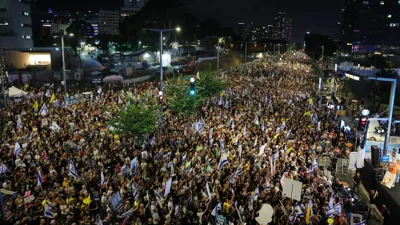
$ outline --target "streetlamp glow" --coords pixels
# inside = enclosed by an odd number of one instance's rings
[[[190,82],[193,82],[191,83],[195,82],[195,80],[192,76],[192,78],[190,78]]]
[[[72,33],[70,33],[69,36],[73,37],[75,35]]]
[[[367,116],[371,113],[370,112],[368,109],[364,109],[363,111],[362,109],[361,115],[366,116]]]
[[[180,32],[181,30],[180,26],[179,28],[178,26],[176,29],[177,32]]]

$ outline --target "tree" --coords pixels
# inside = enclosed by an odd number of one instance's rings
[[[73,36],[69,36],[71,37],[65,39],[65,40],[75,52],[76,56],[78,54],[77,50],[83,37],[85,36],[85,33],[93,33],[93,28],[91,24],[86,22],[82,20],[74,20],[71,24],[65,31],[69,34],[73,34]]]
[[[140,103],[133,102],[132,100],[128,100],[132,103],[125,109],[127,110],[121,108],[116,117],[113,117],[107,124],[114,128],[112,132],[119,135],[134,135],[137,139],[141,140],[145,134],[150,134],[154,132],[156,128],[156,124],[158,120],[157,106],[154,102],[144,103],[144,101],[140,101]]]
[[[184,116],[189,116],[198,111],[199,108],[205,104],[208,97],[219,93],[225,89],[226,85],[224,81],[216,77],[216,72],[211,70],[211,64],[206,71],[198,73],[200,78],[196,80],[196,94],[193,96],[189,95],[189,80],[181,76],[177,78],[172,78],[168,79],[168,86],[166,90],[167,102],[167,108],[173,113],[178,114]]]

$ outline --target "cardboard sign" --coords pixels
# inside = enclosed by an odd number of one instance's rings
[[[24,203],[30,203],[34,201],[35,199],[34,195],[29,195],[29,196],[24,198]]]
[[[224,216],[220,215],[216,215],[216,223],[214,224],[219,225],[225,225],[226,223],[226,218]]]
[[[301,199],[302,183],[298,181],[292,180],[285,177],[283,177],[283,192],[281,192],[287,196],[285,197],[288,197],[295,200],[300,201]]]
[[[394,174],[388,171],[386,171],[385,175],[381,183],[383,185],[389,188],[392,188],[393,184],[395,180],[396,174]]]

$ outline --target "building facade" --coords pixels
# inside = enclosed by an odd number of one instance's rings
[[[275,17],[274,18],[274,26],[273,39],[277,40],[281,40],[290,41],[291,37],[292,24],[292,20],[286,16],[286,12],[278,12],[277,16]]]
[[[377,46],[400,45],[400,0],[343,0],[343,8],[341,9],[340,34],[342,41],[354,46],[354,48],[358,48],[362,46]]]
[[[2,0],[0,3],[0,48],[7,49],[33,48],[32,31],[32,24],[31,17],[30,0]]]
[[[99,12],[99,16],[98,33],[100,34],[119,35],[119,30],[120,14],[119,10],[106,10],[100,9]]]
[[[124,0],[124,3],[122,8],[121,6],[120,12],[121,20],[123,20],[127,17],[137,14],[138,12],[142,10],[143,7],[147,4],[149,0]]]

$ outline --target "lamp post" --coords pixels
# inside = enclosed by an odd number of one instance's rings
[[[324,58],[324,46],[322,46],[322,62]]]
[[[67,35],[63,34],[59,36],[61,39],[62,56],[63,72],[64,89],[65,98],[66,96],[67,98],[67,89],[66,74],[66,70],[64,49],[64,36],[71,37],[72,37],[75,35],[71,33]],[[56,35],[55,37],[57,37]]]
[[[208,36],[208,38],[210,38],[217,39],[218,43],[217,44],[217,72],[219,72],[219,59],[220,61],[219,57],[220,45],[220,40],[224,38],[229,38],[229,36]]]
[[[374,76],[376,77],[368,77],[369,80],[373,80],[386,82],[390,82],[391,84],[391,90],[389,104],[388,126],[388,130],[385,137],[384,147],[383,151],[383,155],[387,155],[389,140],[390,142],[390,134],[392,123],[393,113],[395,96],[397,83],[397,79],[391,78],[378,77]]]
[[[181,28],[179,27],[176,28],[177,33],[175,35],[175,42],[178,42],[177,39],[178,34],[181,30]]]

